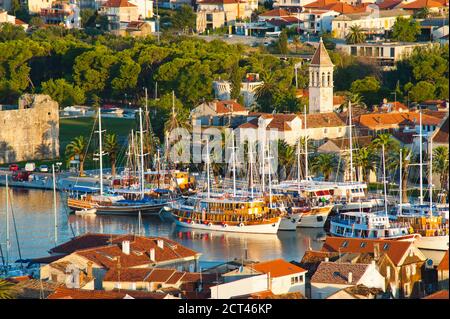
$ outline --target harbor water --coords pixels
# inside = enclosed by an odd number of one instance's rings
[[[57,193],[57,224],[55,237],[55,217],[53,205],[53,192],[45,190],[10,188],[11,205],[9,222],[10,236],[9,260],[43,257],[48,255],[47,251],[55,246],[55,238],[58,245],[73,237],[87,233],[111,233],[115,234],[132,233],[139,234],[139,221],[137,215],[129,216],[107,216],[103,215],[83,216],[77,216],[69,213],[65,205],[62,193]],[[142,216],[141,234],[148,236],[162,236],[176,241],[185,246],[201,253],[201,263],[204,267],[226,261],[245,258],[257,261],[269,260],[277,258],[282,258],[289,261],[300,261],[307,248],[320,249],[323,243],[318,239],[325,237],[325,231],[321,229],[311,229],[303,228],[296,231],[289,231],[279,232],[275,235],[243,234],[195,230],[177,227],[173,221],[166,212],[159,216]],[[6,251],[6,191],[5,187],[0,187],[0,241],[4,255]]]

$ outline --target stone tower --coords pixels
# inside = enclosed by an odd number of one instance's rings
[[[334,67],[323,43],[322,39],[320,39],[319,45],[311,61],[309,68],[309,113],[324,113],[333,112],[333,69]]]

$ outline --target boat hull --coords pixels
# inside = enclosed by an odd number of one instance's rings
[[[314,208],[309,212],[303,214],[298,224],[297,225],[298,227],[313,228],[323,228],[328,217],[333,207],[334,206],[326,206],[324,207],[320,207]]]
[[[277,234],[280,225],[281,219],[280,217],[276,222],[272,223],[251,225],[237,226],[239,225],[228,225],[225,227],[219,224],[212,224],[192,223],[185,222],[180,220],[174,216],[175,221],[176,225],[187,228],[198,229],[212,231],[230,232],[237,233],[245,233],[268,234]]]
[[[164,202],[145,205],[102,205],[85,201],[69,199],[68,202],[68,207],[73,210],[78,211],[76,210],[91,209],[96,209],[96,214],[105,214],[127,215],[131,213],[152,214],[158,214],[162,208],[168,204]]]
[[[299,213],[295,214],[293,214],[289,216],[283,216],[281,219],[280,225],[279,228],[280,231],[296,231],[299,221],[301,218],[303,214]]]

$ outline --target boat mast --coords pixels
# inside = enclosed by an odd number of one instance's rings
[[[299,197],[300,195],[300,169],[301,171],[300,162],[300,151],[301,153],[300,146],[300,137],[298,141],[297,152],[297,187]]]
[[[399,166],[400,164],[399,183],[399,195],[400,199],[399,212],[400,216],[402,213],[403,195],[402,188],[402,178],[403,174],[402,169],[402,160],[403,155],[402,153],[402,149],[400,149],[400,159]]]
[[[385,148],[383,143],[382,146],[382,151],[383,177],[384,196],[384,203],[385,213],[387,217],[387,210],[388,212],[387,203],[387,193],[386,176],[385,157]]]
[[[55,247],[57,246],[58,238],[58,221],[57,214],[56,195],[56,178],[54,164],[52,164],[52,169],[53,189],[53,199],[54,219],[54,237]]]
[[[423,143],[422,136],[422,113],[423,112],[419,111],[419,126],[420,124],[419,131],[419,146],[420,168],[419,172],[420,192],[420,205],[423,205],[423,172],[422,165],[423,167],[422,148],[423,147],[422,144]]]
[[[102,139],[102,132],[101,113],[101,108],[99,108],[98,113],[98,117],[99,125],[98,123],[99,129],[98,133],[99,135],[99,166],[100,170],[99,174],[100,182],[100,194],[103,195],[103,163],[102,158],[103,154]]]
[[[209,135],[206,141],[206,158],[207,176],[207,194],[208,200],[210,197],[210,165],[209,148]]]
[[[9,258],[10,242],[10,238],[9,219],[9,193],[8,174],[5,175],[6,179],[6,265],[9,265]]]
[[[233,196],[236,197],[236,165],[235,148],[234,131],[232,131],[232,155],[233,179]]]
[[[249,145],[249,153],[250,171],[250,186],[251,196],[252,200],[254,198],[253,181],[253,158],[252,147],[252,143],[249,142],[248,147]]]
[[[433,156],[432,139],[430,135],[429,140],[429,184],[429,204],[430,214],[432,214],[432,207],[433,199],[432,201],[433,192],[432,173],[433,173],[432,168],[433,170]]]
[[[352,131],[352,116],[351,101],[348,102],[349,106],[349,138],[350,156],[350,182],[353,182],[353,150]]]
[[[157,185],[159,189],[160,187],[160,177],[161,179],[160,171],[161,167],[160,169],[160,151],[158,148],[157,153]]]
[[[141,198],[144,198],[144,191],[145,187],[144,182],[144,161],[143,144],[143,140],[142,113],[142,108],[139,108],[139,112],[140,132],[140,158],[141,156],[140,165],[140,178],[141,184],[140,182],[141,194]]]
[[[305,126],[304,124],[305,134],[305,180],[308,180],[309,175],[308,166],[308,144],[307,125],[307,121],[306,104],[304,107],[304,118]]]
[[[267,159],[268,159],[268,170],[269,187],[269,198],[270,208],[272,208],[272,187],[271,170],[271,164],[270,160],[272,157],[270,155],[270,146],[269,144],[268,151],[268,155]]]
[[[265,190],[265,138],[263,139],[262,148],[262,191],[264,194]]]

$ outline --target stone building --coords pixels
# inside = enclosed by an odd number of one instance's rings
[[[333,70],[334,66],[321,39],[320,40],[319,45],[311,61],[309,68],[309,113],[328,113],[333,112]]]
[[[59,122],[58,103],[54,101],[47,95],[40,95],[26,94],[19,98],[18,106],[5,108],[0,105],[0,164],[21,161],[45,159],[53,159],[59,157]]]

